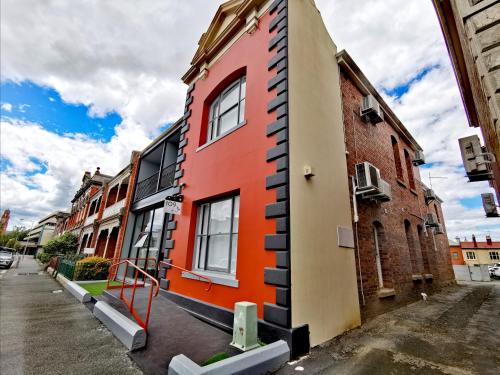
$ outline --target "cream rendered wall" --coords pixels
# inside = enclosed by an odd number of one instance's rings
[[[335,56],[337,51],[312,0],[289,0],[288,4],[289,14],[288,32],[289,58],[289,123],[291,266],[292,326],[309,324],[311,345],[315,346],[345,331],[360,325],[360,319],[354,249],[338,247],[337,226],[352,228],[344,140],[338,65]],[[303,175],[304,165],[311,165],[316,176],[307,181]]]
[[[483,249],[475,250],[466,249],[462,250],[465,263],[468,265],[481,264],[485,264],[489,265],[500,262],[500,260],[491,260],[489,254],[490,250],[492,252],[496,251],[500,253],[500,249]],[[476,260],[471,260],[467,259],[466,254],[469,250],[470,251],[474,252],[476,256]]]

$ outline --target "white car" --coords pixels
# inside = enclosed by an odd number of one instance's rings
[[[488,266],[488,270],[489,270],[490,277],[495,278],[499,278],[500,280],[500,263],[497,263],[492,266]]]

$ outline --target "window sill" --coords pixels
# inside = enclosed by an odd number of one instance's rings
[[[198,152],[222,139],[232,133],[239,129],[247,124],[247,123],[246,119],[245,121],[233,128],[220,135],[220,136],[211,140],[200,146],[196,149],[196,152]]]
[[[414,188],[410,188],[410,192],[416,196],[418,197],[418,193]]]
[[[213,273],[209,272],[197,271],[193,271],[203,276],[210,278],[214,284],[224,285],[227,286],[237,288],[239,287],[239,281],[233,277],[220,275]],[[196,280],[209,283],[204,279],[198,277],[190,273],[186,272],[182,272],[181,276],[189,279]]]
[[[402,181],[402,180],[398,178],[397,180],[396,180],[399,185],[405,188],[407,188],[407,187],[406,183]]]
[[[385,298],[394,297],[396,294],[395,289],[391,288],[382,288],[378,290],[378,298],[382,299]]]

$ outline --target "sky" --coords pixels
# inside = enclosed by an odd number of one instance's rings
[[[18,224],[26,226],[55,210],[68,208],[85,170],[94,171],[99,166],[104,174],[115,174],[128,163],[132,150],[141,150],[159,133],[182,115],[186,89],[180,78],[188,68],[199,38],[208,26],[221,1],[213,0],[142,0],[91,0],[76,2],[53,0],[3,0],[1,4],[0,105],[0,210],[11,209],[11,227]],[[457,138],[479,133],[477,129],[469,128],[440,28],[430,0],[315,0],[334,41],[340,49],[346,49],[424,149],[428,163],[421,170],[422,180],[429,185],[430,174],[433,188],[442,199],[449,238],[491,235],[500,240],[500,219],[485,219],[479,193],[492,191],[486,182],[468,183],[464,175]]]

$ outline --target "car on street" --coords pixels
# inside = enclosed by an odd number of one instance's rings
[[[16,250],[11,248],[4,247],[0,247],[0,267],[10,268],[14,262]]]
[[[492,266],[488,266],[489,273],[490,277],[495,278],[500,278],[500,263],[496,263]]]

